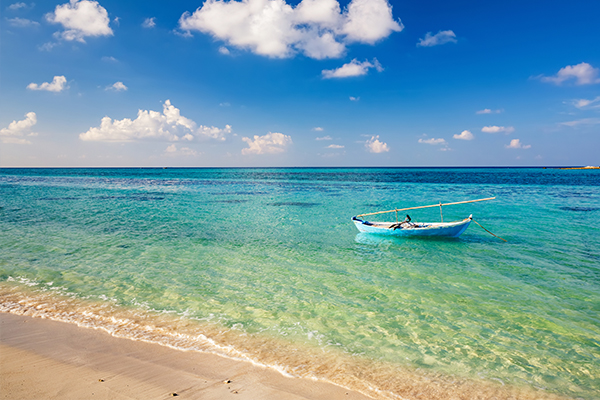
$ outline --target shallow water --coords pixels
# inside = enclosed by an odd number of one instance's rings
[[[600,174],[594,170],[492,169],[0,169],[0,177],[0,308],[5,311],[40,315],[104,329],[116,335],[158,342],[175,347],[211,351],[275,367],[286,374],[327,379],[381,398],[448,398],[448,392],[466,398],[515,396],[520,398],[558,396],[600,399],[600,238],[595,224],[600,216]],[[402,239],[359,234],[349,219],[359,213],[488,197],[497,196],[495,201],[444,207],[444,221],[459,220],[473,214],[474,219],[509,243],[490,236],[473,223],[459,239]],[[410,211],[412,221],[440,221],[439,208]]]

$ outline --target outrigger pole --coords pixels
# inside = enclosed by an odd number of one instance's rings
[[[440,207],[440,213],[441,211],[441,207],[444,206],[461,204],[477,202],[484,201],[493,200],[497,197],[487,198],[458,202],[448,203],[442,204],[442,203],[431,205],[413,207],[397,209],[392,210],[361,214],[355,217],[361,217],[371,215],[381,214],[386,213],[402,211],[417,209],[426,208],[436,207]]]

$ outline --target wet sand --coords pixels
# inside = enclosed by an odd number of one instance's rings
[[[285,377],[276,371],[256,366],[248,362],[232,360],[211,354],[173,349],[160,345],[112,337],[107,333],[52,320],[0,313],[0,397],[8,399],[162,399],[170,398],[193,399],[269,399],[292,400],[308,399],[321,400],[335,400],[340,399],[365,400],[370,398],[363,395],[332,384],[306,379]]]

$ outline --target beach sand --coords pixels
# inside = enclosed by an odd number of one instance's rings
[[[332,384],[306,379],[286,377],[276,371],[254,365],[248,362],[229,359],[212,354],[177,350],[154,344],[113,337],[102,331],[77,327],[71,324],[44,319],[0,313],[0,398],[7,399],[162,399],[177,397],[183,399],[266,399],[297,400],[304,399],[327,400],[344,399],[363,400],[369,398],[363,395]]]

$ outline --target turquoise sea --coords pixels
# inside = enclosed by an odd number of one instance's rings
[[[180,169],[0,169],[0,311],[44,317],[105,330],[116,336],[149,341],[181,349],[212,352],[277,369],[283,374],[327,380],[381,399],[571,398],[600,400],[600,170],[501,168]],[[458,239],[419,239],[380,237],[359,233],[350,220],[353,215],[381,210],[491,197],[497,200],[443,208],[445,222],[469,216],[508,242],[502,242],[474,224]],[[414,221],[440,221],[439,207],[408,212]]]

